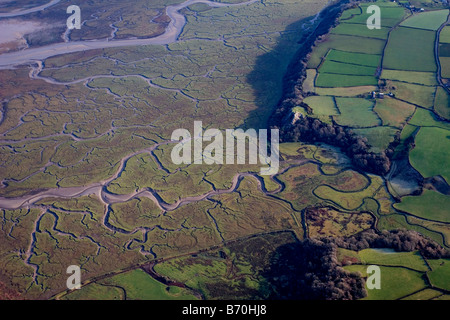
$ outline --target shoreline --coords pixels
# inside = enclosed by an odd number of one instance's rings
[[[83,51],[98,49],[102,49],[139,46],[148,45],[165,45],[178,42],[180,34],[182,33],[186,24],[186,17],[182,14],[179,11],[191,5],[199,3],[206,4],[214,8],[245,6],[258,2],[260,0],[251,0],[236,4],[215,2],[208,0],[188,0],[180,4],[166,7],[166,13],[171,20],[164,33],[156,37],[143,39],[105,40],[90,40],[71,42],[61,42],[45,46],[2,54],[0,56],[0,69],[13,69],[17,66],[24,65],[38,61],[42,61],[51,57]]]
[[[283,79],[283,90],[282,95],[271,115],[269,119],[268,128],[282,127],[285,121],[287,104],[291,107],[296,103],[300,103],[304,100],[303,84],[306,77],[306,64],[309,60],[309,56],[318,43],[321,37],[329,33],[331,29],[336,23],[338,18],[347,8],[352,2],[351,0],[341,0],[334,4],[324,8],[317,18],[321,20],[313,32],[306,38],[290,63],[287,69],[288,70]],[[296,92],[301,93],[301,98],[294,101],[294,98],[298,98]]]

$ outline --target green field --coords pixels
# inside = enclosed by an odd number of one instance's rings
[[[316,69],[307,69],[306,74],[306,78],[302,85],[303,90],[306,92],[315,92],[316,88],[315,87],[315,82],[317,73]]]
[[[385,41],[380,39],[368,38],[363,38],[354,36],[333,34],[326,35],[326,40],[319,45],[315,47],[308,62],[308,68],[317,68],[321,62],[321,59],[326,56],[330,49],[355,53],[362,53],[374,55],[381,55],[384,49]]]
[[[406,82],[410,83],[419,84],[430,86],[437,86],[436,73],[430,72],[418,72],[408,71],[394,70],[384,69],[381,76],[381,79],[386,79]]]
[[[329,53],[327,54],[326,59],[330,61],[334,61],[338,62],[347,63],[351,62],[352,64],[371,67],[375,67],[375,68],[379,66],[381,61],[381,55],[368,54],[356,53],[331,49]]]
[[[418,127],[417,127],[413,125],[407,124],[403,129],[401,133],[401,137],[400,137],[402,141],[406,140],[407,139],[413,135],[417,130],[418,132]]]
[[[86,285],[79,290],[76,290],[63,297],[64,300],[76,300],[80,299],[99,300],[196,300],[197,298],[185,289],[173,286],[167,286],[157,281],[141,269],[137,269],[124,273],[120,274],[99,282]]]
[[[389,90],[393,92],[397,98],[422,107],[430,109],[433,107],[436,87],[432,86],[428,86],[420,85],[410,83],[395,81],[388,81],[388,86]]]
[[[413,114],[415,110],[415,106],[399,100],[386,98],[382,100],[377,100],[374,110],[382,120],[384,126],[390,126],[398,128],[403,128],[407,121]]]
[[[362,95],[368,95],[372,92],[378,89],[377,88],[377,87],[373,85],[369,86],[363,86],[349,87],[327,88],[318,88],[320,87],[315,88],[315,93],[316,93],[322,96],[348,97],[354,97]]]
[[[446,290],[450,290],[450,259],[442,259],[440,260],[428,260],[429,265],[430,264],[432,271],[428,273],[429,278],[431,282],[435,287],[440,288]]]
[[[305,99],[304,103],[308,104],[313,110],[314,114],[319,115],[338,115],[339,111],[336,107],[333,97],[321,96],[312,96]]]
[[[381,152],[387,149],[390,143],[394,141],[395,134],[398,132],[398,129],[390,127],[383,126],[379,126],[379,127],[359,129],[352,129],[356,134],[367,138],[369,143],[372,147],[372,151],[377,152]]]
[[[435,32],[427,30],[415,29],[403,27],[399,27],[392,32],[386,49],[384,63],[383,67],[387,69],[429,72],[436,72],[437,68],[434,57],[434,48]]]
[[[393,300],[402,298],[426,287],[427,285],[422,273],[398,267],[388,267],[380,266],[381,276],[381,290],[372,289],[374,290],[368,290],[368,296],[362,300]],[[353,272],[360,272],[365,277],[367,277],[367,266],[361,265],[354,265],[343,267],[347,270]]]
[[[380,29],[376,29],[370,30],[367,26],[363,24],[349,23],[341,23],[330,32],[336,34],[350,35],[362,37],[367,38],[387,39],[390,28],[383,27]]]
[[[343,13],[339,25],[317,40],[307,64],[306,81],[298,55],[313,29],[335,21],[317,14],[330,2],[323,0],[264,0],[243,6],[213,7],[200,2],[180,11],[187,19],[178,41],[169,44],[112,48],[51,57],[43,63],[42,80],[30,78],[30,65],[0,71],[0,198],[22,196],[31,199],[16,210],[0,209],[2,227],[0,231],[0,301],[5,287],[23,299],[176,300],[211,299],[266,300],[284,279],[266,275],[281,264],[284,249],[306,238],[345,237],[371,229],[379,231],[403,228],[415,230],[444,245],[450,246],[449,196],[432,190],[433,186],[426,180],[423,194],[402,193],[384,176],[366,172],[358,165],[366,160],[354,144],[349,152],[328,144],[281,143],[280,171],[274,176],[260,176],[260,165],[176,165],[171,157],[173,130],[183,128],[191,131],[194,120],[202,121],[204,128],[266,128],[275,110],[282,112],[283,124],[296,110],[326,123],[319,133],[340,135],[338,125],[365,138],[376,153],[383,152],[401,131],[401,143],[394,156],[410,156],[410,163],[425,177],[440,175],[449,181],[450,125],[435,114],[450,119],[449,96],[436,83],[436,65],[433,54],[434,31],[444,11],[424,13],[405,21],[405,26],[394,29],[387,45],[388,31],[408,15],[410,11],[389,0],[361,3]],[[401,299],[410,294],[417,299],[446,298],[443,289],[449,290],[449,261],[425,261],[419,253],[369,249],[360,251],[340,250],[340,257],[349,258],[347,269],[364,273],[368,264],[382,265],[382,291],[370,291],[368,299]],[[185,0],[138,0],[86,13],[86,31],[73,31],[73,40],[111,37],[111,32],[117,25],[117,38],[161,34],[169,21],[164,8]],[[82,290],[66,291],[66,265],[82,265]],[[382,30],[368,30],[366,8],[373,3],[382,8]],[[449,75],[448,46],[442,45],[443,76]],[[76,197],[58,197],[65,187],[77,188]],[[148,262],[155,262],[154,270],[166,280],[145,273]],[[384,98],[370,96],[372,91],[395,94]],[[443,44],[450,38],[450,27],[440,37]],[[240,3],[246,0],[216,0],[222,3]],[[147,28],[141,29],[150,19],[158,20]],[[379,77],[384,55],[384,73]],[[42,14],[56,13],[51,7]],[[416,140],[405,142],[417,132]],[[101,21],[109,23],[96,29]]]
[[[450,120],[450,96],[442,87],[438,87],[436,93],[434,107],[434,109],[438,115],[448,120]]]
[[[443,23],[447,21],[448,13],[449,15],[449,10],[439,10],[437,11],[432,11],[420,13],[416,14],[408,19],[401,23],[401,26],[413,28],[416,28],[437,31]]]
[[[395,3],[390,2],[376,1],[376,5],[380,7],[381,11],[382,21],[382,26],[387,27],[392,27],[403,19],[406,15],[406,11],[404,8],[400,7]],[[360,6],[363,13],[364,14],[356,15],[352,18],[345,20],[345,23],[349,23],[366,24],[368,19],[370,15],[366,13],[368,8],[371,4],[366,3],[362,3]]]
[[[157,281],[141,269],[137,269],[113,277],[103,281],[101,283],[111,286],[121,288],[125,291],[127,300],[196,300],[197,298],[188,291],[188,290],[173,286],[167,286]]]
[[[368,86],[377,85],[378,81],[374,76],[363,76],[347,75],[339,74],[319,73],[319,74],[316,80],[316,87],[329,88],[349,87],[362,86]]]
[[[409,122],[409,124],[419,127],[433,127],[440,128],[448,130],[450,130],[450,124],[446,122],[440,121],[437,118],[431,111],[420,108],[417,108],[416,112],[412,118]]]
[[[347,20],[351,18],[355,15],[361,15],[362,13],[362,11],[360,7],[356,7],[344,11],[341,16],[340,18],[340,22],[341,21]]]
[[[439,39],[441,43],[450,43],[450,26],[446,26],[441,32],[440,37],[440,39]]]
[[[450,57],[442,57],[441,55],[440,59],[442,71],[441,69],[441,76],[444,78],[450,79]]]
[[[450,131],[444,129],[431,127],[425,127],[420,129],[419,133],[417,134],[415,142],[417,146],[410,152],[410,162],[425,178],[440,175],[448,182],[450,181],[450,166],[445,165],[450,157]]]
[[[361,263],[368,265],[400,266],[416,270],[417,271],[425,272],[429,270],[429,269],[419,252],[396,252],[392,250],[386,249],[366,249],[358,252]]]
[[[322,65],[319,70],[319,74],[326,73],[338,74],[347,75],[351,75],[374,76],[377,68],[358,65],[351,63],[344,63],[332,61],[327,59]]]
[[[403,300],[430,300],[434,298],[442,295],[442,292],[436,290],[430,289],[426,289],[424,290],[423,290],[414,294],[404,298]]]
[[[62,300],[122,300],[126,298],[122,289],[117,287],[109,286],[94,283],[83,287],[79,290],[76,290],[67,295],[62,298]]]
[[[428,190],[424,190],[423,194],[419,196],[409,196],[402,198],[402,202],[394,205],[396,208],[422,218],[434,220],[435,221],[450,222],[450,218],[448,214],[448,208],[450,205],[450,201],[449,197],[440,193],[433,191]]]
[[[377,116],[373,111],[374,104],[372,101],[360,98],[336,98],[337,105],[341,113],[340,115],[335,117],[336,122],[343,126],[358,127],[365,127],[376,126],[380,124],[380,120]]]

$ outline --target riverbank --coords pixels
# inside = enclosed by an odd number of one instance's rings
[[[181,4],[167,7],[165,12],[171,21],[162,35],[153,38],[143,39],[135,39],[117,40],[109,41],[108,39],[88,41],[66,42],[35,48],[0,55],[0,69],[11,69],[19,65],[25,65],[32,62],[41,61],[53,56],[89,50],[132,46],[155,45],[165,45],[177,42],[179,37],[183,30],[186,23],[186,17],[178,11],[195,4],[206,4],[212,7],[230,7],[251,5],[259,0],[252,0],[245,2],[236,4],[220,3],[207,0],[187,0]]]
[[[306,78],[306,64],[312,51],[322,36],[328,34],[331,28],[335,26],[340,15],[352,4],[352,0],[342,0],[324,9],[318,18],[320,22],[314,30],[308,37],[304,39],[301,48],[292,60],[287,70],[283,83],[283,93],[281,98],[269,121],[269,127],[276,128],[280,128],[287,122],[293,121],[289,116],[292,114],[291,109],[302,102],[304,98],[303,85]]]

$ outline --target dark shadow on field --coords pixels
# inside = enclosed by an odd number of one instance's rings
[[[274,49],[269,52],[258,57],[256,61],[255,67],[247,77],[247,82],[252,86],[256,98],[255,103],[258,108],[250,112],[245,122],[246,129],[252,128],[259,129],[268,128],[268,120],[276,106],[282,97],[282,92],[285,90],[284,79],[291,63],[291,61],[302,47],[301,43],[305,38],[305,34],[302,30],[302,27],[311,17],[296,22],[287,26],[280,36]]]
[[[357,274],[353,274],[344,270],[338,262],[336,258],[333,246],[320,241],[308,239],[299,242],[291,243],[278,247],[273,254],[268,268],[261,274],[263,279],[260,288],[269,299],[274,300],[350,300],[362,298],[366,295],[364,283],[361,277]]]
[[[245,122],[245,127],[258,129],[270,127],[269,120],[273,114],[282,99],[289,97],[289,93],[297,82],[303,69],[301,61],[304,56],[311,51],[311,48],[317,36],[328,32],[330,21],[334,21],[339,8],[349,1],[345,0],[323,9],[318,18],[318,24],[312,27],[307,23],[313,18],[313,16],[300,20],[289,25],[282,31],[275,47],[272,51],[262,55],[257,58],[254,70],[247,77],[247,82],[253,87],[257,109],[250,112]],[[306,31],[303,30],[304,25],[311,28]]]

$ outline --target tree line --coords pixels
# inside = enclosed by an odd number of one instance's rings
[[[353,164],[358,168],[364,171],[380,175],[384,175],[389,172],[391,165],[391,159],[395,148],[398,144],[398,138],[385,150],[378,153],[371,151],[372,147],[368,142],[367,137],[362,137],[354,133],[351,129],[340,126],[334,123],[331,124],[322,122],[318,119],[302,115],[295,123],[290,122],[280,128],[280,140],[286,142],[296,142],[300,141],[310,143],[320,142],[332,145],[338,147],[351,159]]]
[[[380,232],[371,229],[350,237],[327,237],[319,239],[306,239],[299,242],[288,244],[278,248],[271,260],[270,266],[263,275],[271,288],[270,299],[305,300],[354,300],[366,297],[367,293],[364,280],[359,273],[352,273],[344,269],[342,263],[337,259],[338,248],[342,248],[357,251],[370,248],[389,248],[399,252],[419,251],[424,258],[431,259],[450,258],[450,252],[432,240],[425,237],[415,231],[405,230],[384,231]]]
[[[344,1],[326,8],[321,14],[321,21],[313,33],[309,36],[302,40],[303,44],[288,68],[288,71],[284,78],[283,96],[268,123],[271,128],[280,130],[280,142],[305,142],[309,143],[322,142],[338,147],[349,156],[356,167],[364,171],[380,175],[384,175],[390,170],[392,157],[399,142],[398,136],[385,151],[378,153],[371,151],[372,147],[366,138],[357,135],[349,128],[341,126],[335,123],[329,124],[312,117],[304,115],[293,124],[292,109],[297,106],[301,106],[311,114],[311,108],[303,102],[307,95],[303,91],[303,83],[306,78],[306,65],[313,48],[330,29],[335,26],[342,11],[354,6],[355,1]]]

